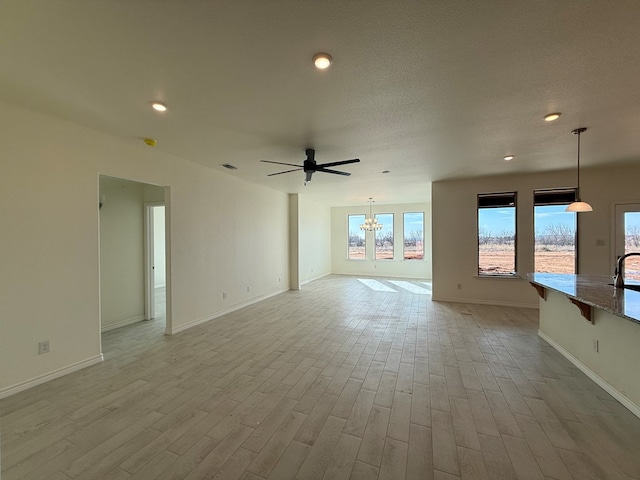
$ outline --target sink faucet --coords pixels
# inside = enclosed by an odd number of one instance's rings
[[[624,265],[624,261],[627,257],[634,256],[640,256],[640,252],[632,252],[619,257],[617,261],[617,266],[615,272],[614,280],[614,284],[616,288],[624,288],[624,271],[623,267]]]

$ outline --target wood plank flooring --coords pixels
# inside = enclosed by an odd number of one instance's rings
[[[376,291],[353,277],[331,276],[175,335],[163,336],[164,321],[144,322],[104,334],[105,362],[0,401],[3,480],[236,479],[252,480],[401,479],[640,479],[640,421],[537,336],[537,310],[432,302],[423,282],[396,283],[375,280],[394,291]]]

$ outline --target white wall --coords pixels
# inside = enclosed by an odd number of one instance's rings
[[[144,224],[143,185],[136,182],[102,176],[99,180],[100,199],[104,202],[100,210],[100,282],[102,330],[106,331],[115,327],[130,324],[144,319]]]
[[[331,208],[308,201],[298,195],[298,224],[299,244],[298,248],[299,254],[299,276],[301,285],[327,275],[331,273]]]
[[[537,307],[537,296],[527,282],[522,279],[477,277],[477,194],[494,192],[517,191],[517,270],[523,273],[532,272],[534,267],[533,242],[533,193],[534,189],[569,187],[575,184],[575,170],[532,174],[492,176],[466,180],[436,182],[432,185],[433,243],[433,300],[469,302]],[[581,171],[581,198],[592,205],[594,212],[578,214],[579,242],[579,273],[608,275],[613,273],[612,226],[612,210],[614,202],[627,203],[640,200],[640,191],[637,186],[640,175],[640,164],[626,166],[585,169]]]
[[[162,153],[160,149],[148,147],[134,137],[127,141],[0,101],[0,156],[3,165],[0,180],[0,220],[3,232],[0,259],[3,273],[0,277],[0,397],[50,377],[100,360],[98,240],[98,180],[99,174],[170,187],[166,202],[170,227],[167,240],[170,250],[168,269],[167,315],[170,329],[175,332],[243,305],[287,289],[289,285],[277,282],[288,278],[288,203],[286,194]],[[38,356],[38,341],[51,340],[51,353]]]
[[[332,265],[332,273],[337,274],[429,279],[431,278],[431,207],[430,203],[396,204],[383,205],[373,204],[372,213],[394,213],[394,260],[374,260],[374,250],[373,233],[367,231],[367,240],[366,244],[367,260],[348,260],[348,234],[347,215],[359,214],[369,215],[369,205],[363,205],[344,207],[335,207],[331,209],[331,221],[332,241],[331,245]],[[403,212],[424,212],[424,260],[403,260]]]

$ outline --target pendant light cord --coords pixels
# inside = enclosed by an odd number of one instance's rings
[[[580,139],[581,133],[578,129],[577,137],[578,135],[577,146],[577,181],[578,197],[580,197],[580,145]]]
[[[577,197],[577,201],[580,201],[580,148],[581,144],[580,139],[581,133],[587,130],[586,127],[582,127],[576,129],[571,132],[578,136],[577,153],[577,192],[576,190]]]

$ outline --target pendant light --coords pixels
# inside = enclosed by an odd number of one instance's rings
[[[588,203],[581,201],[580,192],[580,135],[588,129],[584,127],[575,129],[571,133],[578,135],[577,158],[577,178],[576,199],[573,203],[569,204],[565,210],[567,212],[588,212],[593,211],[592,207]]]
[[[373,201],[372,197],[369,197],[370,211],[369,218],[366,218],[364,223],[360,225],[360,229],[364,231],[372,231],[379,230],[383,228],[383,224],[377,223],[377,219],[372,215],[372,201]]]

